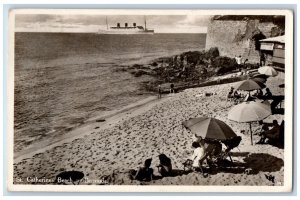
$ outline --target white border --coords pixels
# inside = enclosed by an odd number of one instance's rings
[[[293,159],[292,154],[293,141],[292,134],[293,123],[292,119],[293,113],[293,79],[289,77],[293,77],[293,13],[288,10],[281,10],[277,9],[269,10],[249,10],[245,9],[233,10],[174,10],[163,10],[121,9],[100,9],[94,10],[66,9],[18,9],[10,11],[9,22],[9,60],[7,92],[8,92],[8,122],[7,126],[8,150],[9,154],[8,159],[8,178],[7,182],[9,191],[38,191],[61,192],[291,192],[293,175],[292,170]],[[80,14],[93,15],[97,14],[108,15],[174,15],[248,15],[279,15],[286,15],[286,46],[285,55],[286,61],[285,98],[286,105],[285,112],[285,139],[284,162],[284,186],[197,186],[147,186],[106,186],[84,185],[74,186],[62,185],[13,185],[13,125],[14,117],[13,118],[14,81],[14,20],[16,14]]]

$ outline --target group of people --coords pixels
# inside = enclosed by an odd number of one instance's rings
[[[247,96],[245,96],[245,101],[254,100],[255,98],[262,99],[268,99],[272,98],[273,95],[272,94],[269,88],[266,88],[266,92],[264,94],[262,90],[262,89],[255,90],[257,91],[252,95],[254,96],[250,96],[248,93]],[[234,89],[232,86],[227,96],[227,99],[232,99],[237,100],[243,97],[243,95],[242,95],[235,90]]]
[[[209,166],[210,166],[211,162],[217,161],[219,159],[224,159],[224,156],[228,154],[230,150],[231,150],[239,145],[241,141],[241,136],[236,136],[238,137],[227,139],[229,140],[222,141],[222,142],[218,140],[210,140],[204,139],[201,137],[195,137],[198,139],[192,143],[192,147],[194,148],[194,152],[193,153],[188,159],[188,160],[192,161],[192,169],[197,171],[198,170],[199,170],[204,174],[202,166],[205,164]],[[226,148],[224,152],[222,152],[222,143],[226,146]]]
[[[233,87],[232,86],[227,96],[228,99],[232,98],[237,99],[241,98],[242,97],[241,94],[238,93],[236,89],[235,91]]]
[[[268,125],[263,123],[263,121],[260,121],[259,124],[261,127],[256,131],[261,138],[260,139],[256,144],[260,144],[271,143],[284,142],[279,140],[283,139],[281,138],[282,130],[284,122],[283,121],[281,125],[279,125],[277,120],[273,120],[272,127],[270,130]]]
[[[162,96],[163,91],[161,85],[158,85],[158,98],[159,100]],[[171,85],[170,83],[170,91],[169,89],[170,94],[175,94],[175,90],[173,82]]]
[[[235,56],[236,64],[237,62],[237,67],[240,68],[242,64],[246,65],[244,64],[249,60],[247,59],[246,58],[243,64],[243,59],[241,55],[237,56]],[[258,66],[262,66],[266,65],[266,57],[265,53],[261,52],[260,53],[260,63],[259,61]]]
[[[210,165],[211,158],[221,155],[222,151],[222,142],[215,140],[215,141],[203,139],[202,137],[196,137],[196,140],[192,143],[193,153],[187,159],[187,161],[190,161],[190,169],[194,171],[200,171],[204,174],[202,166],[205,164]],[[132,180],[145,181],[151,181],[159,177],[156,175],[155,177],[153,168],[151,167],[152,159],[153,158],[145,159],[144,165],[137,170],[130,170],[130,176]],[[172,163],[170,158],[164,154],[161,154],[158,156],[159,160],[159,165],[156,166],[161,177],[166,177],[174,175],[172,167]],[[232,142],[228,142],[223,144],[225,144],[227,148],[225,152],[231,151],[230,150],[239,144],[233,144]],[[239,141],[242,139],[238,137]]]
[[[155,176],[154,175],[154,171],[152,167],[151,169],[152,158],[148,158],[150,159],[146,159],[144,163],[144,166],[139,168],[138,170],[132,170],[130,171],[130,175],[131,179],[141,181],[151,181],[157,177]],[[165,177],[173,175],[172,174],[172,166],[171,159],[164,154],[161,154],[157,157],[159,157],[160,164],[156,166],[158,169],[159,174],[160,172],[161,177]]]
[[[256,92],[253,96],[259,99],[268,99],[272,98],[273,94],[271,92],[269,88],[266,88],[266,92],[264,93],[263,93],[262,89],[260,89],[256,90]]]
[[[192,144],[192,148],[194,149],[192,155],[188,157],[186,163],[189,162],[193,171],[200,171],[204,174],[203,168],[204,164],[209,166],[214,157],[218,158],[218,156],[228,153],[231,150],[239,145],[241,141],[241,137],[240,136],[221,142],[217,140],[208,140],[201,137],[195,137],[197,138]],[[282,131],[283,123],[279,125],[277,120],[273,120],[273,127],[269,130],[269,126],[261,121],[258,123],[262,126],[257,131],[261,138],[256,144],[263,144],[269,141],[277,141],[281,138],[280,135]],[[150,158],[145,160],[144,165],[137,170],[131,170],[130,175],[131,179],[141,181],[151,181],[158,177],[154,175],[154,171],[151,167],[152,162],[152,158]],[[164,154],[161,154],[158,156],[159,160],[159,165],[156,166],[161,176],[159,177],[167,177],[173,175],[172,163],[170,158]],[[222,142],[226,147],[225,152],[222,152]]]

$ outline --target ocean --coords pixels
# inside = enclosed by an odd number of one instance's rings
[[[173,55],[188,51],[201,50],[205,48],[206,34],[165,34],[143,35],[103,35],[88,33],[15,33],[15,89],[14,112],[14,151],[18,152],[42,140],[46,140],[50,142],[65,133],[85,123],[88,119],[125,106],[152,95],[141,88],[139,84],[154,79],[149,76],[134,77],[128,72],[115,69],[128,66],[126,65],[147,63],[156,58]]]

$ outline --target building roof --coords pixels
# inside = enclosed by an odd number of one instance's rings
[[[285,43],[285,35],[281,36],[273,37],[269,38],[260,40],[260,42],[272,42]]]

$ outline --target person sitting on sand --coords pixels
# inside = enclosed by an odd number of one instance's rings
[[[241,98],[241,95],[235,90],[233,95],[235,99],[236,98]]]
[[[273,94],[272,96],[272,93],[271,93],[269,88],[266,88],[266,93],[264,94],[264,98],[267,99],[272,98]]]
[[[153,170],[154,169],[150,168],[152,160],[152,158],[148,159],[146,159],[144,163],[144,166],[140,168],[139,169],[138,171],[134,170],[133,169],[130,173],[132,174],[130,174],[132,179],[142,181],[152,181],[153,177]]]
[[[232,86],[227,96],[227,99],[233,98],[233,94],[234,88]]]
[[[269,129],[268,125],[261,120],[260,122],[259,120],[259,127],[254,131],[254,135],[259,135],[260,136],[264,134],[265,132],[269,130]]]
[[[258,89],[254,95],[256,97],[259,99],[261,99],[263,96],[263,91],[260,89]]]
[[[204,143],[205,145],[205,143],[203,139],[199,139],[201,140],[198,142],[194,142],[192,143],[192,147],[195,148],[193,154],[189,159],[193,161],[193,162],[192,166],[194,170],[198,169],[199,168],[203,174],[203,172],[202,165],[207,155],[206,154]]]
[[[259,144],[265,144],[267,138],[268,139],[275,140],[279,139],[280,133],[280,127],[277,120],[273,120],[273,127],[271,129],[264,132],[262,132],[260,141],[256,143]]]
[[[171,175],[172,171],[172,168],[171,159],[164,154],[160,154],[159,156],[160,164],[156,167],[158,167],[158,170],[162,177],[166,177]]]
[[[243,100],[242,101],[242,102],[246,102],[255,100],[254,96],[253,98],[249,93],[247,93]]]

